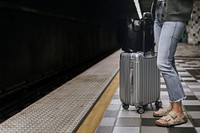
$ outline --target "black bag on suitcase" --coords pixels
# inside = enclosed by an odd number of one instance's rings
[[[122,29],[122,36],[121,47],[123,51],[131,53],[133,52],[142,51],[154,51],[154,45],[155,47],[154,41],[153,28],[153,24],[151,16],[151,13],[147,12],[145,14],[144,12],[143,18],[139,20],[136,20],[132,18],[126,18],[124,25],[124,26]],[[147,42],[144,44],[143,43],[143,42]],[[144,38],[145,40],[145,41],[143,40]],[[145,47],[143,46],[144,45],[145,45]]]

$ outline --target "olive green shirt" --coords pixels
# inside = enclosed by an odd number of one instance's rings
[[[193,8],[193,4],[194,0],[165,0],[163,15],[163,20],[168,21],[188,21],[190,19],[192,10]],[[154,0],[153,4],[152,9],[153,16],[155,16],[155,9],[157,0]]]

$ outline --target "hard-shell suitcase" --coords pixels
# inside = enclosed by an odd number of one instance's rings
[[[160,97],[160,73],[157,67],[157,54],[152,50],[150,50],[146,49],[150,43],[150,47],[152,47],[153,48],[150,42],[149,42],[147,38],[152,34],[150,31],[152,24],[150,21],[151,15],[150,13],[145,13],[143,14],[142,25],[142,34],[140,34],[140,41],[143,42],[139,45],[142,45],[142,50],[137,50],[140,52],[126,51],[120,54],[120,99],[122,103],[122,105],[124,109],[128,109],[129,105],[133,105],[137,108],[137,112],[141,114],[145,112],[145,106],[151,103],[155,102],[156,108],[160,108],[163,104],[159,101]],[[134,38],[137,39],[139,38]]]
[[[157,57],[156,53],[152,52],[147,53],[146,52],[145,57],[143,52],[131,53],[127,53],[123,52],[120,56],[120,99],[122,103],[122,107],[125,109],[129,109],[129,105],[133,105],[137,108],[137,112],[141,114],[145,112],[145,106],[151,103],[155,102],[156,108],[161,108],[162,104],[159,99],[160,99],[160,73],[157,67],[156,63]]]

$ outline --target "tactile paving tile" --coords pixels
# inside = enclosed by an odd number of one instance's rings
[[[95,65],[81,74],[52,92],[20,112],[6,121],[0,124],[0,133],[67,133],[74,132],[80,123],[102,93],[108,85],[119,69],[119,61],[120,51],[118,51],[108,57]]]

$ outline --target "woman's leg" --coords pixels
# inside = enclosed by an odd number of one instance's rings
[[[174,57],[176,50],[178,42],[185,28],[185,23],[181,22],[164,22],[161,32],[159,41],[158,54],[157,64],[159,69],[162,74],[165,81],[166,85],[168,89],[169,97],[171,102],[177,102],[184,99],[185,96],[182,85],[181,84],[179,79],[179,75],[177,73],[174,63]]]
[[[158,48],[160,35],[162,27],[160,23],[157,21],[155,21],[154,24],[154,40],[156,45],[155,46],[154,51],[157,52],[158,52]]]
[[[162,15],[163,13],[164,2],[159,2],[158,4],[157,2],[155,14],[154,29],[154,35],[155,45],[156,43],[154,50],[156,52],[158,52],[158,49],[159,45],[158,47],[159,43],[160,35],[163,23]]]
[[[170,102],[172,107],[172,111],[180,117],[185,119],[182,108],[182,101],[185,97],[185,95],[183,89],[183,88],[179,79],[179,75],[178,74],[175,66],[174,57],[176,50],[178,42],[185,28],[185,23],[181,22],[164,22],[161,32],[159,41],[158,54],[157,65],[161,72],[165,81],[168,91]],[[166,121],[162,119],[159,120],[155,122],[158,123],[165,123],[166,125]]]

